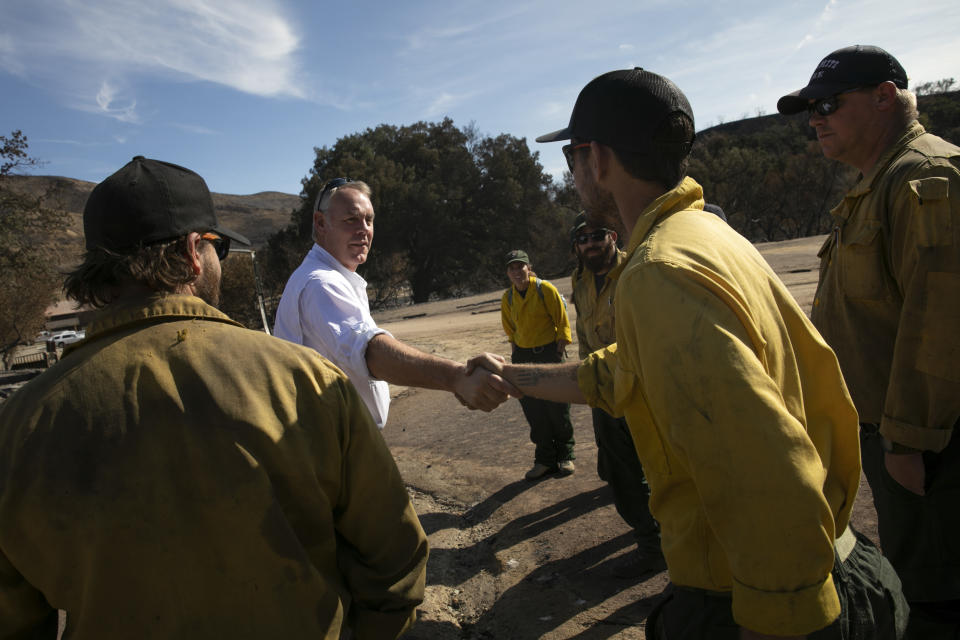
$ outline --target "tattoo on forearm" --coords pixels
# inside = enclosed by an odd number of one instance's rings
[[[518,366],[516,374],[516,384],[522,387],[532,388],[543,383],[549,383],[552,379],[557,380],[568,380],[577,381],[577,370],[575,367],[542,365],[531,365],[529,366]]]
[[[525,367],[519,370],[517,376],[517,383],[521,386],[534,387],[541,380],[542,376],[538,370],[532,367],[528,368]]]

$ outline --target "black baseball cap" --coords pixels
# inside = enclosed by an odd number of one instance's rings
[[[636,152],[647,152],[653,144],[653,134],[664,119],[678,112],[694,122],[693,112],[686,97],[671,80],[636,66],[635,69],[611,71],[595,78],[581,90],[566,128],[537,137],[536,142],[552,142],[576,138],[601,143],[617,149]],[[693,139],[681,144],[692,145]]]
[[[806,86],[779,99],[777,109],[782,114],[789,115],[805,111],[810,101],[827,97],[855,88],[878,85],[886,81],[891,81],[900,89],[908,89],[908,80],[904,68],[891,54],[879,47],[868,45],[854,45],[833,51],[819,63]]]
[[[203,178],[191,170],[174,164],[136,156],[129,163],[97,185],[88,197],[83,214],[84,229],[87,251],[100,247],[110,250],[122,250],[183,236],[193,231],[210,230],[248,246],[251,242],[242,235],[218,225],[211,194]]]

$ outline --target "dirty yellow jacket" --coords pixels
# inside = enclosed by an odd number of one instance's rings
[[[820,278],[811,316],[815,324],[837,354],[862,421],[877,424],[887,439],[913,449],[940,451],[946,446],[960,417],[960,148],[928,133],[916,122],[888,149],[868,175],[864,175],[832,212],[836,226],[821,250]]]
[[[575,270],[571,276],[573,301],[577,312],[575,327],[578,340],[579,358],[583,359],[590,353],[616,341],[615,330],[614,295],[617,279],[622,266],[626,260],[626,252],[617,249],[616,262],[604,277],[604,281],[599,293],[596,289],[595,277],[592,271],[585,267]]]
[[[504,293],[501,302],[501,315],[502,325],[510,342],[519,347],[528,348],[537,347],[561,340],[570,343],[572,338],[569,322],[564,302],[555,286],[548,281],[540,280],[541,295],[537,292],[536,277],[531,275],[525,295],[521,295],[514,285]]]
[[[858,487],[860,468],[857,416],[835,357],[786,288],[752,245],[717,217],[703,211],[702,189],[689,177],[644,209],[629,240],[627,264],[620,273],[615,298],[617,344],[590,355],[578,370],[579,384],[590,405],[626,418],[651,489],[650,510],[662,527],[662,546],[674,584],[731,592],[734,617],[740,625],[764,633],[784,635],[805,634],[827,625],[841,613],[831,574],[834,561],[834,541],[845,529]]]
[[[58,607],[67,611],[67,635],[72,638],[339,638],[341,624],[349,622],[358,638],[394,638],[413,621],[415,607],[423,598],[427,542],[390,453],[359,396],[341,372],[313,350],[243,328],[197,298],[170,294],[107,307],[89,328],[86,340],[69,349],[62,360],[0,405],[0,637],[56,637]]]

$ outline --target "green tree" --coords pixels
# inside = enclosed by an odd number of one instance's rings
[[[525,247],[535,255],[540,248],[546,258],[558,239],[563,250],[562,214],[551,198],[551,181],[523,140],[505,134],[494,138],[480,136],[472,126],[458,129],[450,118],[438,123],[421,122],[402,127],[383,125],[341,138],[333,147],[316,148],[313,166],[302,182],[301,207],[294,211],[291,226],[268,240],[265,264],[267,288],[277,292],[310,246],[314,200],[326,181],[340,176],[363,180],[371,185],[376,216],[374,244],[368,261],[358,270],[370,284],[373,306],[392,305],[408,297],[417,303],[503,285],[504,279],[503,255],[511,248]]]
[[[59,262],[57,237],[66,227],[65,216],[47,204],[55,200],[55,193],[48,192],[38,196],[17,188],[11,178],[24,170],[38,166],[41,162],[28,154],[28,138],[17,129],[8,136],[0,136],[0,241],[0,352],[6,365],[16,346],[31,341],[45,324],[44,310],[58,298],[61,277],[56,266]]]
[[[706,200],[724,207],[731,225],[753,242],[775,241],[827,232],[832,224],[829,211],[855,179],[855,172],[840,163],[825,159],[811,134],[804,115],[795,117],[770,116],[732,123],[701,132],[691,156],[689,174],[703,186]]]

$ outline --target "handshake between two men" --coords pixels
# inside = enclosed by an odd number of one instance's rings
[[[465,372],[467,395],[456,394],[461,403],[470,408],[490,411],[511,396],[518,398],[529,396],[554,402],[584,404],[587,400],[578,386],[577,377],[579,361],[560,364],[508,364],[502,356],[487,352],[474,357],[467,362]],[[486,385],[487,389],[475,389],[481,383]]]

